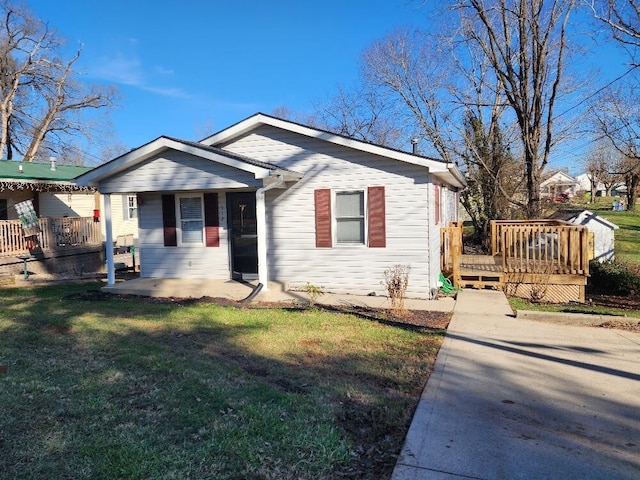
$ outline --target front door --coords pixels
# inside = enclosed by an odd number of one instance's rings
[[[258,272],[257,241],[256,202],[255,192],[242,192],[238,193],[227,193],[228,226],[230,239],[231,259],[232,277],[237,278],[256,277]]]

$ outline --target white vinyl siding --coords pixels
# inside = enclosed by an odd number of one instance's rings
[[[176,191],[187,191],[238,188],[257,187],[262,186],[262,182],[255,179],[254,174],[205,159],[194,157],[186,153],[173,151],[167,151],[160,155],[151,158],[134,169],[125,171],[115,176],[101,185],[101,192],[139,192]]]
[[[228,255],[228,236],[226,223],[221,221],[219,232],[220,240],[220,248],[209,248],[203,245],[190,245],[184,244],[178,248],[164,246],[161,193],[147,193],[142,196],[142,203],[139,207],[140,234],[140,258],[141,278],[177,278],[228,279],[230,275],[230,267]],[[226,202],[224,193],[218,193],[218,210],[220,219],[226,218]]]
[[[267,244],[270,280],[287,283],[292,287],[303,286],[308,282],[322,287],[327,291],[387,295],[381,284],[385,270],[396,264],[409,264],[411,268],[407,295],[416,298],[429,298],[431,285],[435,285],[439,272],[439,230],[434,227],[430,242],[429,214],[432,179],[425,168],[358,151],[271,127],[262,127],[231,144],[225,145],[225,149],[302,173],[303,179],[284,190],[267,191]],[[386,248],[364,248],[359,244],[341,244],[339,248],[316,248],[315,239],[314,190],[329,189],[333,191],[367,191],[368,186],[385,185],[386,223]]]

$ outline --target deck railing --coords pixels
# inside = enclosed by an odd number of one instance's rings
[[[589,275],[589,230],[583,226],[567,224],[548,224],[540,223],[526,224],[504,224],[500,226],[500,247],[499,252],[502,256],[503,272],[508,273],[531,273]]]
[[[519,227],[554,226],[574,226],[574,224],[559,220],[552,220],[542,219],[540,220],[494,220],[490,222],[491,230],[491,255],[501,255],[503,252],[503,244],[502,242],[503,236],[502,232],[503,228],[514,226]]]
[[[100,223],[94,221],[93,217],[65,217],[61,218],[39,218],[40,233],[35,237],[24,237],[22,226],[19,220],[12,220],[0,221],[0,256],[28,254],[36,246],[45,251],[61,250],[73,247],[101,245],[102,241]]]
[[[504,274],[523,274],[531,276],[550,275],[570,275],[589,276],[589,261],[592,257],[593,243],[593,236],[586,227],[556,220],[511,221],[492,221],[491,226],[491,237],[492,255],[483,256],[479,255],[463,256],[462,241],[462,225],[458,222],[441,229],[441,271],[451,276],[456,287],[462,275],[467,275],[471,272],[495,272],[495,266]]]
[[[441,272],[452,272],[454,280],[458,278],[459,270],[463,249],[463,226],[462,222],[451,222],[448,227],[441,228]]]

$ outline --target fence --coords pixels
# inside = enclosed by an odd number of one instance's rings
[[[21,255],[27,254],[38,247],[44,251],[50,251],[61,250],[73,247],[101,245],[102,241],[100,223],[94,221],[93,217],[65,217],[61,218],[39,218],[40,233],[34,237],[25,237],[20,220],[12,220],[0,221],[0,256]]]

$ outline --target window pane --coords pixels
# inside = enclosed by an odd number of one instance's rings
[[[202,244],[204,240],[204,236],[203,227],[204,223],[202,209],[202,200],[200,196],[194,197],[179,197],[179,209],[181,233],[181,243],[193,243]]]
[[[203,243],[203,222],[199,220],[200,221],[181,221],[182,239],[182,243]]]
[[[340,243],[364,243],[364,219],[337,219],[337,241]]]
[[[128,211],[128,218],[131,219],[136,219],[137,217],[137,200],[136,196],[131,195],[127,197]]]
[[[189,197],[187,198],[180,198],[180,219],[185,220],[191,219],[198,220],[202,219],[201,197]]]
[[[345,192],[336,194],[336,217],[353,217],[364,216],[364,192]]]

